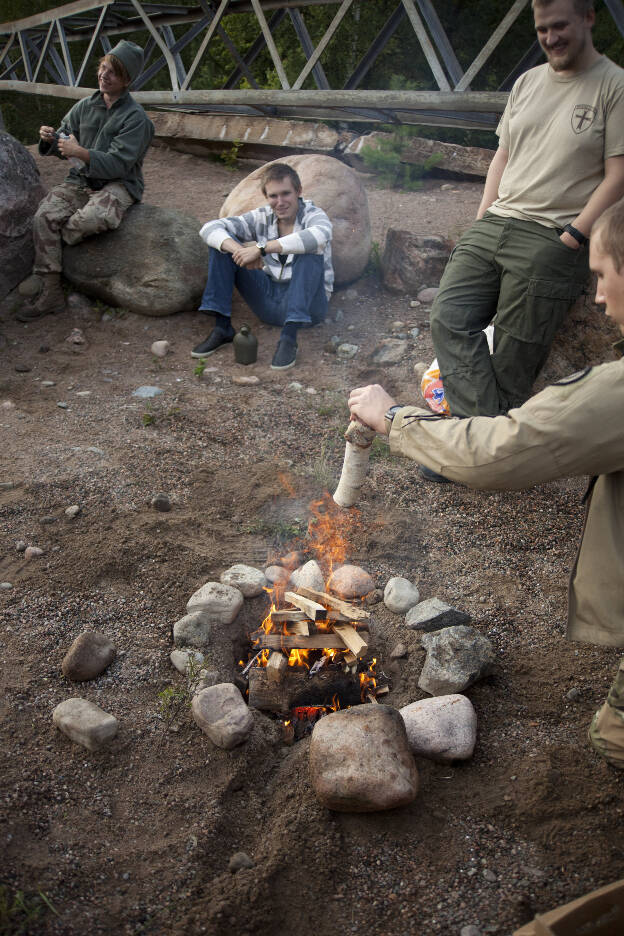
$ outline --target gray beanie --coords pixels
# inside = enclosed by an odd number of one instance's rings
[[[120,60],[125,67],[130,77],[131,83],[135,80],[143,69],[144,57],[143,51],[139,46],[132,42],[125,40],[121,40],[115,47],[111,49],[109,54],[114,56]]]

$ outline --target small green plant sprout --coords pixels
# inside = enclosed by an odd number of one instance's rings
[[[371,276],[375,276],[379,277],[381,273],[381,249],[379,241],[374,240],[371,244],[371,248],[365,273]]]
[[[48,911],[59,917],[59,914],[46,894],[39,890],[36,894],[27,895],[21,890],[12,891],[7,885],[3,884],[0,887],[0,934],[8,936],[27,936],[39,930],[35,923],[41,920],[44,914]]]
[[[156,420],[155,414],[152,411],[150,403],[148,402],[144,411],[141,416],[141,420],[144,427],[147,427],[154,424]]]
[[[185,710],[189,708],[193,698],[202,678],[203,661],[191,652],[188,659],[185,681],[182,685],[168,687],[158,693],[158,712],[168,728],[172,726]]]
[[[220,158],[228,170],[234,171],[238,165],[238,152],[244,142],[240,140],[234,140],[231,144],[230,148],[220,153]]]
[[[198,362],[193,371],[194,375],[199,379],[202,377],[206,367],[206,358],[200,358]]]

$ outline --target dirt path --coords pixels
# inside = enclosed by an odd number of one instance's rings
[[[423,597],[437,596],[468,611],[497,648],[497,672],[468,693],[479,714],[479,740],[473,761],[454,768],[420,761],[421,791],[413,806],[393,813],[364,816],[330,813],[319,806],[308,783],[308,741],[286,748],[274,722],[257,713],[250,743],[232,752],[215,749],[183,712],[168,729],[158,714],[158,693],[183,681],[170,665],[171,629],[193,591],[238,560],[261,566],[269,556],[305,544],[309,505],[331,487],[340,469],[348,390],[377,379],[404,400],[417,398],[413,363],[433,357],[425,311],[409,307],[409,297],[389,297],[371,276],[333,297],[330,322],[303,335],[298,368],[282,375],[269,371],[276,333],[251,321],[261,342],[258,364],[243,370],[223,351],[198,379],[188,351],[207,329],[195,314],[151,320],[83,305],[35,324],[19,325],[5,312],[0,426],[3,438],[1,579],[14,587],[0,592],[2,639],[1,701],[3,882],[35,903],[41,890],[54,906],[27,925],[27,934],[283,934],[301,936],[370,933],[380,936],[459,936],[462,925],[504,936],[538,912],[624,875],[621,824],[623,779],[589,753],[585,728],[613,678],[618,653],[564,642],[566,583],[582,521],[582,480],[546,485],[521,493],[478,493],[456,486],[427,486],[409,464],[378,448],[349,553],[381,586],[395,573],[417,580]],[[375,240],[381,243],[388,225],[456,236],[475,213],[480,187],[466,183],[441,192],[439,182],[413,194],[379,191],[368,181]],[[146,161],[147,199],[208,219],[243,174],[194,157],[153,150]],[[52,707],[74,694],[91,699],[121,719],[121,730],[107,751],[93,755],[72,744],[51,726]],[[400,639],[410,654],[392,669],[391,705],[399,706],[423,696],[416,684],[424,656],[417,639],[379,604],[373,616],[382,660]],[[73,638],[90,626],[112,636],[119,655],[105,675],[90,683],[73,686],[61,676],[60,663]],[[382,371],[368,358],[395,319],[422,329],[408,360]],[[265,601],[249,600],[226,638],[242,652],[245,634],[262,620]],[[345,364],[323,349],[332,334],[360,345],[357,357]],[[159,490],[173,498],[171,513],[156,513],[148,501]],[[131,395],[139,385],[158,385],[164,392],[148,404]],[[243,849],[256,866],[231,874],[228,859]],[[149,347],[157,337],[171,341],[172,354],[154,361]],[[46,551],[30,563],[15,548],[19,539]],[[64,174],[56,161],[40,161],[47,185]],[[83,330],[87,344],[73,347],[65,340],[75,325]],[[260,377],[257,386],[237,386],[232,377],[250,372]],[[63,510],[79,503],[80,516],[70,522]],[[241,304],[234,315],[239,324],[248,316]]]

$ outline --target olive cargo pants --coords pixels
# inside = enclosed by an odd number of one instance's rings
[[[607,700],[593,718],[589,731],[590,742],[598,754],[615,767],[624,769],[624,657],[620,663],[616,678],[607,696]]]
[[[545,361],[554,335],[574,302],[583,291],[589,273],[587,245],[575,251],[562,243],[556,230],[537,223],[502,217],[487,213],[462,236],[453,252],[443,275],[431,314],[431,332],[446,395],[452,414],[457,416],[498,415],[522,404],[530,395],[534,380]],[[494,326],[494,350],[491,357],[483,330],[491,321]]]
[[[101,190],[95,191],[77,184],[65,182],[53,187],[41,202],[33,219],[33,233],[35,252],[34,273],[62,273],[62,242],[72,245],[88,236],[117,228],[120,224],[127,209],[135,201],[123,184],[116,182],[107,183]]]

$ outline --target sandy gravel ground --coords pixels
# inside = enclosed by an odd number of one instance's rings
[[[213,357],[199,379],[188,351],[207,331],[197,314],[152,320],[76,302],[65,314],[25,326],[15,322],[5,302],[2,314],[2,458],[0,579],[14,586],[0,593],[3,894],[23,891],[32,919],[2,932],[38,934],[320,934],[365,933],[377,936],[460,936],[463,926],[506,936],[535,914],[623,876],[622,777],[591,755],[586,728],[607,690],[619,660],[615,650],[565,643],[566,584],[582,522],[583,479],[566,480],[519,493],[478,493],[459,486],[427,486],[412,466],[378,446],[351,536],[349,558],[367,568],[380,588],[392,574],[414,579],[425,597],[437,596],[469,612],[497,650],[496,672],[467,692],[479,715],[479,737],[473,760],[453,767],[420,761],[421,791],[412,806],[386,814],[350,815],[328,812],[317,803],[308,779],[308,740],[287,748],[274,721],[256,712],[251,741],[230,753],[214,747],[182,709],[169,725],[159,714],[159,693],[184,681],[170,665],[171,629],[194,590],[238,560],[259,566],[296,545],[306,551],[309,505],[334,486],[342,461],[347,393],[352,386],[379,380],[404,401],[418,398],[413,364],[433,357],[425,308],[410,308],[409,296],[390,296],[371,275],[333,297],[330,321],[302,336],[298,368],[282,375],[268,369],[277,336],[236,305],[235,323],[249,319],[261,342],[258,364],[243,370],[226,350]],[[367,181],[375,239],[381,243],[389,226],[456,237],[475,213],[480,186],[464,183],[442,192],[439,179],[416,194],[381,191]],[[197,157],[153,149],[146,162],[147,200],[208,219],[242,175]],[[120,732],[108,749],[93,755],[73,744],[52,726],[53,706],[75,694],[95,701],[121,720]],[[388,704],[399,706],[424,696],[416,685],[424,657],[417,636],[381,605],[374,606],[374,629],[383,665],[400,639],[410,655],[386,669],[393,682]],[[118,656],[107,672],[91,683],[72,685],[61,675],[60,662],[75,636],[92,627],[113,638]],[[381,370],[369,356],[397,319],[421,330],[402,363]],[[251,599],[215,649],[232,646],[230,679],[267,603]],[[359,345],[358,355],[346,364],[324,349],[333,334]],[[255,867],[230,873],[228,859],[243,849]],[[150,355],[152,340],[169,339],[173,351],[161,362]],[[148,503],[159,490],[168,493],[174,509],[159,514]],[[19,540],[44,549],[42,557],[27,562],[15,547]],[[47,185],[63,176],[59,163],[39,161]],[[146,383],[164,391],[149,404],[131,394]],[[74,347],[65,341],[74,326],[83,330],[87,344]],[[232,380],[241,373],[258,375],[258,385],[241,387]],[[63,511],[73,503],[82,509],[73,521]]]

